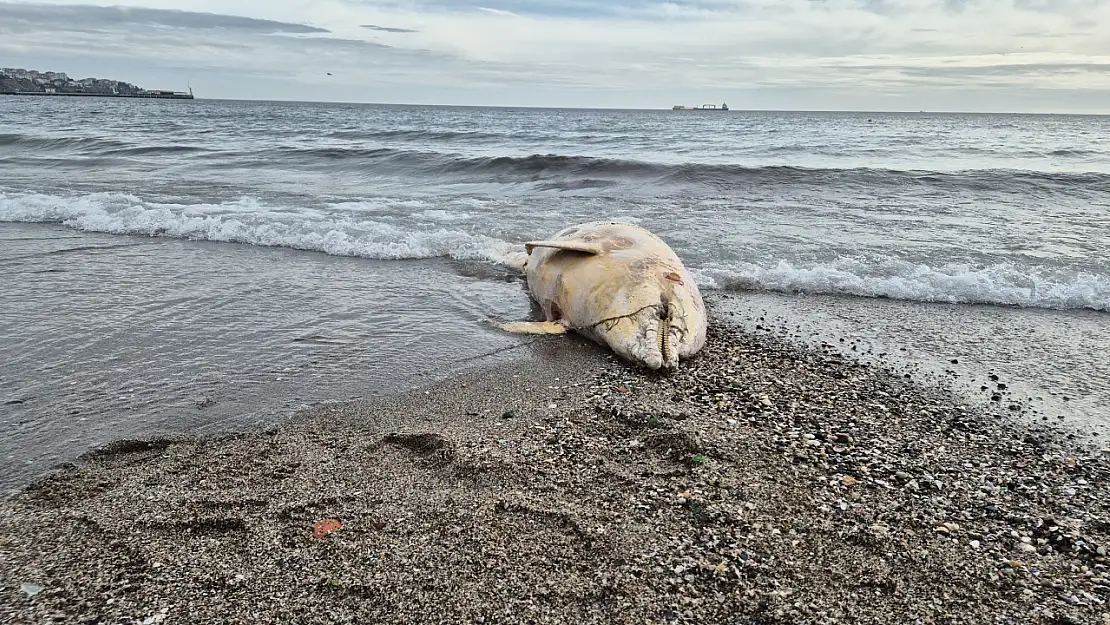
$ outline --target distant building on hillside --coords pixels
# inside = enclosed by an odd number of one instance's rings
[[[191,90],[187,93],[164,90],[147,90],[127,82],[91,77],[76,80],[71,78],[64,72],[42,72],[17,68],[1,68],[0,73],[0,93],[14,94],[18,95],[25,94],[82,95],[91,96],[95,95],[129,97],[181,99],[194,99]]]

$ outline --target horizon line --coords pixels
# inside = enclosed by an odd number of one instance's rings
[[[264,102],[318,104],[341,104],[379,106],[437,107],[448,108],[515,109],[544,110],[620,111],[669,112],[677,113],[696,112],[692,109],[673,110],[669,107],[663,108],[605,106],[551,106],[487,104],[450,104],[446,103],[434,104],[411,102],[386,102],[343,100],[325,100],[228,98],[212,98],[196,96],[194,100],[242,102]],[[850,113],[873,114],[949,114],[978,115],[1110,116],[1110,112],[1053,112],[1007,111],[995,110],[989,111],[931,110],[920,109],[916,110],[813,109],[777,109],[739,108],[730,106],[728,110],[710,109],[709,112],[724,113],[740,112],[761,113]]]

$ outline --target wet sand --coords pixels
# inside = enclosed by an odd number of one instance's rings
[[[574,337],[547,337],[534,343],[536,358],[462,375],[432,387],[376,401],[315,409],[264,433],[212,438],[119,442],[39,481],[0,505],[0,620],[7,623],[247,623],[435,622],[778,623],[1110,623],[1110,453],[999,407],[995,412],[889,368],[789,345],[715,318],[705,352],[670,376],[637,373]]]

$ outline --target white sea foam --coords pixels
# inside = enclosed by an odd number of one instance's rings
[[[422,201],[340,203],[318,208],[267,205],[251,198],[221,203],[183,205],[150,202],[130,194],[104,193],[70,197],[0,192],[0,221],[59,223],[76,229],[120,234],[161,236],[292,248],[376,259],[414,259],[440,257],[507,262],[521,253],[524,247],[490,236],[462,231],[459,225],[472,217],[470,212],[428,208]],[[961,264],[916,264],[897,259],[843,257],[831,262],[803,265],[783,259],[772,263],[689,263],[703,288],[744,289],[867,296],[929,302],[976,303],[1059,309],[1091,309],[1110,312],[1110,275],[1014,264],[1001,264],[978,267]]]
[[[441,227],[433,229],[408,228],[378,219],[367,219],[365,214],[311,209],[266,206],[251,198],[217,204],[177,205],[150,202],[129,194],[101,193],[75,197],[0,192],[0,221],[58,223],[80,230],[120,234],[160,236],[313,250],[335,255],[354,256],[376,259],[410,259],[444,257],[502,262],[520,247],[495,238]],[[457,214],[441,211],[433,213],[445,222],[458,220]]]
[[[935,266],[912,263],[897,259],[865,260],[844,256],[832,262],[805,266],[782,260],[766,265],[743,263],[728,266],[714,265],[699,268],[693,271],[705,289],[739,289],[852,295],[929,302],[1008,305],[1036,308],[1067,309],[1085,308],[1110,312],[1110,276],[1058,269],[1042,269],[1008,263],[976,268],[965,264],[946,264]]]
[[[428,209],[420,212],[420,215],[426,219],[442,222],[456,222],[469,220],[472,216],[468,213],[442,210],[438,209]]]

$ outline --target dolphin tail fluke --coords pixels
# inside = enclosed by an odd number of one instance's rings
[[[530,254],[535,247],[549,247],[569,251],[573,251],[590,254],[600,254],[604,250],[596,243],[577,241],[563,241],[559,240],[551,241],[542,240],[540,241],[530,241],[525,243],[526,250]]]
[[[511,333],[528,334],[564,334],[568,329],[560,323],[544,321],[545,322],[511,322],[498,325],[503,330]]]

